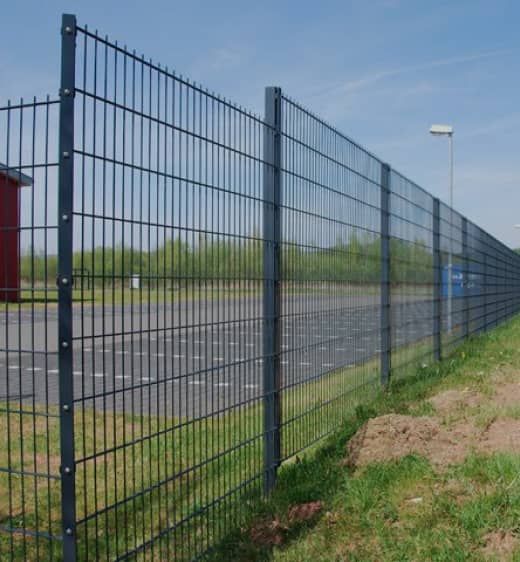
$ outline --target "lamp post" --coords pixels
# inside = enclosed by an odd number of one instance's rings
[[[450,229],[451,231],[452,225],[453,195],[453,137],[454,131],[452,126],[448,125],[432,125],[430,129],[430,134],[437,136],[447,136],[449,145],[449,175],[450,179],[449,192],[450,220]],[[447,305],[448,327],[448,331],[451,332],[452,328],[452,233],[450,231],[448,255],[448,301]]]

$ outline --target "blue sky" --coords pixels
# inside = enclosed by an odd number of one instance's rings
[[[57,92],[59,76],[59,38],[60,14],[65,11],[77,14],[79,22],[101,32],[241,104],[261,114],[263,109],[263,87],[278,84],[290,95],[390,163],[401,172],[444,200],[448,198],[447,144],[445,139],[429,137],[427,130],[433,122],[448,122],[455,126],[455,208],[511,246],[520,246],[520,232],[511,225],[520,222],[520,36],[518,29],[520,2],[509,0],[378,0],[270,1],[255,2],[241,1],[87,1],[27,0],[23,2],[5,2],[2,8],[2,40],[0,44],[0,101]]]

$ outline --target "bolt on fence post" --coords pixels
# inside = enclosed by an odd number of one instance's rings
[[[469,284],[469,262],[467,237],[467,219],[462,216],[462,243],[463,285],[463,335],[464,339],[468,338],[470,332],[469,325],[469,303],[470,303],[468,282]]]
[[[73,188],[74,172],[73,168],[74,128],[74,102],[76,39],[76,17],[65,13],[62,17],[60,108],[59,135],[58,219],[58,340],[59,380],[61,475],[61,504],[63,539],[63,558],[68,562],[74,562],[76,558],[75,468],[74,451],[73,370],[72,325],[72,255],[73,251],[72,236]]]
[[[281,457],[280,428],[281,415],[280,392],[280,255],[281,220],[280,213],[281,185],[281,153],[282,149],[281,128],[281,89],[276,87],[268,87],[265,91],[264,163],[263,188],[263,325],[263,357],[264,427],[264,490],[266,494],[272,490],[276,482],[276,473]]]
[[[391,372],[391,299],[390,291],[391,289],[390,276],[390,227],[389,223],[390,193],[391,189],[390,182],[390,165],[383,163],[381,170],[380,204],[381,220],[381,236],[380,240],[381,244],[381,284],[380,288],[381,294],[381,324],[380,328],[381,342],[381,349],[380,364],[381,372],[380,376],[382,385],[387,386],[390,380]]]
[[[434,360],[439,360],[442,358],[441,343],[441,281],[442,277],[440,249],[440,205],[438,197],[433,199],[433,290],[433,350]]]

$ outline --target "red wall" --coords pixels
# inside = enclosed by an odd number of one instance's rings
[[[0,301],[18,302],[19,298],[19,238],[19,188],[18,183],[0,172]]]

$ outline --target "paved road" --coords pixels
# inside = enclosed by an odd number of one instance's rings
[[[85,406],[147,414],[197,416],[224,410],[234,404],[254,401],[262,394],[262,340],[261,299],[251,298],[145,306],[142,311],[137,307],[122,306],[106,307],[103,313],[101,306],[74,308],[74,375],[75,400]],[[306,297],[288,297],[283,302],[281,374],[283,387],[289,387],[338,368],[353,365],[377,356],[380,346],[380,321],[377,297]],[[0,396],[28,402],[56,404],[58,399],[58,357],[56,349],[57,316],[55,310],[23,310],[3,319],[0,328],[0,373],[4,373],[0,387]],[[432,333],[432,301],[411,297],[393,305],[393,345],[398,346],[423,339]],[[5,348],[16,351],[5,354]]]

